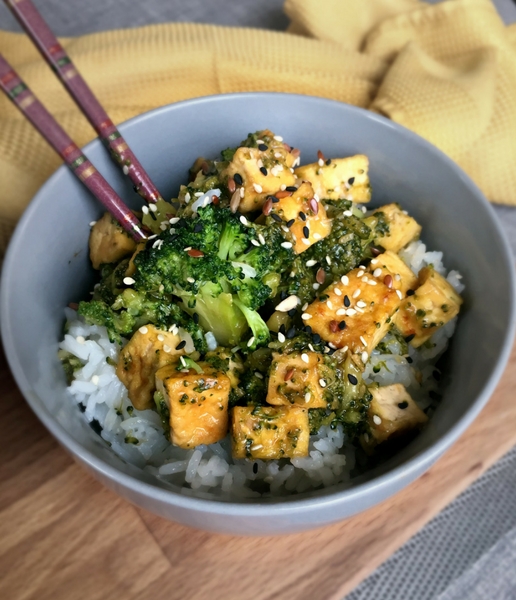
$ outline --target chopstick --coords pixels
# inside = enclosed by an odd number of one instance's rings
[[[114,190],[51,115],[0,53],[0,87],[24,115],[68,165],[74,174],[107,209],[125,230],[129,232],[136,241],[141,241],[147,239],[139,221],[123,202]]]
[[[93,127],[104,144],[109,148],[111,156],[133,183],[135,191],[139,193],[148,203],[155,203],[162,198],[155,185],[97,99],[38,11],[31,0],[4,0],[47,62],[60,79],[62,83]]]

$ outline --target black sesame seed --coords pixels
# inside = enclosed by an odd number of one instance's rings
[[[331,159],[327,159],[325,164],[329,166],[331,163]]]
[[[86,407],[81,401],[78,405],[79,409],[81,413],[84,413],[86,409]]]
[[[255,475],[258,471],[258,464],[255,462],[253,465],[253,472]]]
[[[286,333],[285,336],[287,339],[291,339],[295,337],[296,333],[296,331],[295,327],[291,327]]]
[[[264,166],[260,167],[260,172],[265,176],[267,176],[267,170]]]
[[[292,309],[287,312],[288,316],[293,317],[295,316],[296,312],[296,308],[294,308]]]
[[[338,326],[340,330],[344,330],[346,327],[346,322],[343,320],[339,322]]]
[[[197,223],[196,225],[195,223],[194,230],[193,228],[194,233],[198,233],[202,232],[203,228],[203,224],[201,223]]]
[[[402,410],[407,408],[408,407],[408,403],[407,401],[403,401],[403,402],[398,403],[398,408],[402,409]]]
[[[409,343],[411,341],[415,338],[415,334],[411,334],[404,338],[405,340],[405,342]]]
[[[237,185],[241,185],[243,184],[243,180],[242,176],[238,173],[235,173],[233,177],[234,180]]]
[[[198,324],[199,322],[199,315],[197,313],[193,313],[192,317],[195,324]]]
[[[407,357],[406,358],[407,363],[409,363],[409,364],[413,363],[413,359],[409,356]]]
[[[348,179],[348,183],[349,185],[353,185],[354,181],[355,181],[355,177],[352,177]]]
[[[245,249],[244,254],[247,254],[253,250],[256,247],[252,245],[250,246],[249,247]]]
[[[415,294],[414,290],[410,289],[406,292],[406,296],[413,296]]]
[[[309,233],[309,228],[306,226],[304,226],[303,229],[303,234],[305,238],[309,238],[310,232]]]
[[[280,222],[281,224],[282,220],[281,217],[277,214],[272,212],[270,216],[277,222]]]
[[[344,297],[344,305],[345,307],[349,307],[351,303],[349,298],[346,294]]]
[[[148,214],[149,214],[154,221],[158,220],[157,219],[157,218],[153,211],[150,210]]]
[[[258,147],[259,150],[262,151],[266,151],[268,148],[268,146],[264,144],[259,144]]]
[[[289,220],[286,224],[286,225],[288,228],[292,227],[295,222],[295,219],[293,219]]]
[[[353,385],[357,385],[358,381],[358,379],[353,375],[348,373],[348,378],[349,382]]]
[[[306,221],[306,217],[305,213],[301,211],[300,213],[299,211],[299,219],[300,217],[302,221]]]
[[[266,198],[269,199],[273,202],[271,203],[278,203],[279,201],[279,199],[275,196],[271,195]]]
[[[304,327],[304,331],[308,334],[310,335],[312,334],[312,330],[311,326],[308,325]]]
[[[280,300],[282,301],[287,298],[287,293],[284,289],[282,292],[281,290],[280,296]]]
[[[321,340],[321,336],[319,334],[315,333],[312,337],[314,343],[319,344]]]
[[[184,340],[177,344],[175,348],[176,350],[180,350],[184,348],[186,345],[186,341]]]
[[[288,186],[284,189],[289,192],[293,192],[297,191],[297,187],[295,186]]]
[[[279,332],[283,334],[285,334],[285,331],[286,329],[284,324],[281,324],[279,328]]]
[[[133,190],[137,193],[138,193],[140,188],[138,186],[134,185],[133,188]]]
[[[97,419],[93,419],[90,423],[89,421],[89,425],[92,429],[97,435],[100,435],[103,429],[100,423]]]
[[[441,379],[441,373],[439,371],[435,370],[433,372],[433,377],[437,380],[435,381],[440,381]]]
[[[329,351],[326,353],[331,356],[332,355],[336,352],[336,349],[334,348],[329,348]]]

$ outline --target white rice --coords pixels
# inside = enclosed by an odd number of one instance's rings
[[[185,450],[171,445],[165,436],[159,416],[152,410],[139,411],[133,408],[126,389],[117,377],[113,365],[118,360],[119,346],[110,342],[105,328],[86,325],[73,310],[66,308],[68,331],[59,347],[78,357],[85,365],[76,372],[68,391],[75,402],[85,407],[84,416],[90,422],[96,420],[102,428],[101,436],[121,459],[154,474],[163,486],[180,486],[182,493],[208,498],[235,499],[269,496],[282,496],[335,485],[347,481],[355,464],[355,451],[346,439],[340,425],[334,430],[324,425],[310,440],[309,457],[268,461],[232,458],[229,434],[223,441],[208,446],[202,445],[193,450]],[[400,345],[390,333],[383,339],[391,353],[382,354],[377,350],[373,351],[364,373],[365,383],[377,382],[381,385],[402,383],[423,410],[431,404],[430,392],[439,393],[439,385],[434,375],[436,361],[446,348],[455,328],[455,318],[431,337],[431,343],[416,350],[409,345],[409,362]],[[402,259],[417,274],[422,267],[432,264],[439,273],[446,275],[441,252],[427,252],[425,244],[417,240],[399,253]],[[447,275],[448,282],[460,293],[464,289],[459,272],[451,271]]]

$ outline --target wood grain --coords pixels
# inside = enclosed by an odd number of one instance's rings
[[[339,600],[516,443],[516,404],[513,400],[513,390],[516,383],[516,345],[508,367],[495,393],[479,417],[453,448],[422,477],[393,498],[362,514],[335,525],[306,533],[281,537],[246,538],[225,536],[197,531],[169,522],[132,506],[105,489],[77,466],[41,426],[21,397],[10,375],[4,357],[0,355],[0,384],[5,431],[0,466],[0,598],[16,600],[92,600],[110,598],[168,600],[231,600],[252,594],[253,600],[292,599]]]

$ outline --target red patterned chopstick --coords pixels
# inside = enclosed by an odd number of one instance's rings
[[[96,131],[100,138],[109,149],[112,157],[123,170],[124,174],[130,178],[136,191],[148,202],[154,203],[161,199],[161,195],[140,163],[68,56],[34,5],[31,0],[4,0],[15,16],[56,74]]]
[[[61,127],[2,56],[0,54],[0,87],[45,139],[59,154],[78,178],[106,208],[120,224],[137,241],[145,240],[146,236],[139,221],[123,202],[113,189]]]

